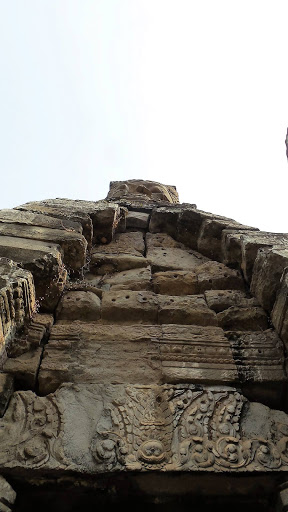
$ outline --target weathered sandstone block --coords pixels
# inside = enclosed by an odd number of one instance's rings
[[[48,340],[51,329],[54,322],[54,317],[50,314],[41,314],[34,312],[32,318],[28,324],[24,326],[24,330],[21,330],[14,338],[7,348],[7,353],[9,357],[13,358],[17,357],[30,350],[33,350],[37,348],[42,345]]]
[[[0,222],[0,236],[17,237],[21,236],[22,239],[28,239],[54,243],[60,245],[63,251],[63,261],[67,268],[72,270],[79,271],[84,266],[86,259],[87,240],[81,234],[74,231],[69,231],[57,229],[51,229],[46,227],[17,224],[7,223]],[[5,239],[2,240],[5,244]]]
[[[8,358],[4,365],[4,372],[13,376],[14,380],[17,384],[17,388],[28,389],[35,389],[36,381],[41,360],[42,352],[42,347],[30,351],[23,354],[17,357],[13,358]]]
[[[253,274],[251,282],[251,291],[255,296],[264,309],[268,312],[272,310],[276,297],[277,292],[280,287],[280,282],[283,271],[288,265],[288,250],[280,246],[275,246],[269,249],[260,249],[256,258],[253,270]]]
[[[185,324],[190,324],[208,326],[217,326],[217,318],[215,312],[209,309],[203,295],[191,295],[183,297],[177,296],[159,295],[158,300],[159,302],[158,323]]]
[[[101,315],[101,302],[98,296],[94,293],[90,291],[74,291],[72,290],[64,293],[57,307],[56,313],[57,321],[64,322],[62,321],[69,322],[76,320],[90,322],[97,321]]]
[[[128,180],[122,181],[110,182],[110,189],[107,196],[107,200],[126,200],[136,202],[159,202],[178,203],[179,199],[176,187],[146,180]]]
[[[273,329],[259,332],[240,331],[227,332],[226,335],[230,342],[234,360],[236,362],[239,379],[243,391],[250,400],[264,403],[278,408],[282,408],[285,401],[285,389],[287,378],[284,366],[284,358],[283,343]]]
[[[122,291],[103,292],[102,303],[102,320],[111,323],[111,321],[118,322],[133,323],[137,322],[144,323],[157,323],[158,307],[158,303],[157,296],[151,292],[126,290]]]
[[[64,324],[54,326],[49,343],[45,346],[44,355],[39,374],[39,390],[42,395],[54,391],[62,382],[95,383],[111,383],[130,382],[147,384],[152,381],[160,382],[161,375],[160,362],[157,358],[158,351],[157,346],[150,341],[162,332],[158,326],[135,326],[99,325],[82,323],[72,328]]]
[[[18,209],[0,209],[0,223],[5,223],[18,224],[19,230],[20,232],[23,225],[30,226],[36,226],[59,230],[64,230],[67,232],[74,232],[82,234],[83,230],[82,226],[80,222],[70,220],[62,218],[57,218],[44,214],[36,213],[28,211],[22,211]]]
[[[269,326],[267,316],[262,308],[256,306],[244,307],[232,306],[227,309],[217,314],[217,318],[219,326],[227,330],[252,330],[259,331],[268,329]]]
[[[156,272],[168,270],[184,270],[191,271],[201,264],[209,260],[195,251],[187,249],[184,245],[176,241],[168,235],[160,233],[158,234],[152,234],[148,233],[146,236],[147,254],[147,259],[152,268],[152,272]]]
[[[147,230],[149,222],[149,218],[150,218],[149,214],[143,212],[135,211],[128,211],[126,218],[126,224],[127,228],[143,229]]]
[[[62,218],[82,223],[83,229],[83,234],[86,238],[89,246],[93,238],[93,243],[103,243],[103,241],[110,242],[112,239],[121,217],[120,207],[112,202],[102,201],[97,202],[81,200],[59,199],[51,199],[47,200],[27,203],[18,207],[20,210],[36,212],[59,218]],[[90,231],[93,226],[93,233]]]
[[[155,293],[167,295],[193,295],[199,293],[198,277],[195,272],[184,271],[178,270],[173,271],[159,272],[153,275],[153,290]]]
[[[149,227],[149,231],[152,233],[167,233],[175,238],[177,237],[178,221],[179,216],[181,212],[181,208],[169,207],[170,208],[164,207],[153,208],[150,218]]]
[[[210,260],[198,266],[195,271],[197,275],[199,290],[200,294],[207,290],[214,289],[218,290],[223,289],[230,289],[245,290],[245,284],[239,272],[233,269],[230,269],[223,264]]]
[[[151,281],[151,267],[145,267],[147,268],[134,269],[128,270],[121,272],[114,273],[108,276],[104,276],[102,283],[102,286],[108,286],[111,291],[118,290],[135,290],[133,291],[142,290],[151,290],[152,286]]]
[[[12,259],[17,263],[21,263],[23,267],[32,273],[36,291],[36,297],[44,311],[53,311],[61,295],[67,276],[67,272],[62,261],[62,255],[60,246],[55,244],[22,238],[4,236],[0,236],[0,257]]]
[[[271,318],[274,326],[276,330],[285,344],[286,348],[288,345],[288,314],[287,310],[288,302],[288,279],[287,268],[285,268],[282,275],[280,282],[279,288],[274,305],[272,311]]]
[[[207,256],[211,258],[219,261],[223,261],[222,244],[222,234],[224,230],[231,230],[235,231],[244,230],[249,232],[258,231],[256,228],[245,226],[230,219],[213,218],[213,216],[210,218],[206,218],[202,223],[198,238],[197,247],[198,251]],[[204,216],[204,212],[201,212],[203,216]]]
[[[245,279],[250,283],[252,276],[254,263],[256,259],[259,249],[268,246],[272,246],[276,245],[280,247],[282,245],[284,249],[288,242],[288,235],[275,233],[270,233],[258,231],[252,232],[238,231],[232,232],[228,230],[223,232],[223,243],[224,259],[226,263],[237,265],[243,269]]]
[[[204,292],[205,298],[209,308],[213,309],[217,313],[223,311],[233,306],[251,308],[249,307],[259,306],[255,298],[248,298],[245,292],[238,290],[209,290]]]
[[[112,242],[107,245],[99,245],[93,248],[91,255],[90,270],[93,273],[103,275],[118,271],[122,271],[147,266],[147,261],[143,255],[145,249],[143,235],[141,232],[118,233]]]

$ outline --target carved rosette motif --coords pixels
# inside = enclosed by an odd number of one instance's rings
[[[37,468],[48,464],[54,466],[65,465],[64,455],[62,445],[61,411],[59,405],[53,396],[45,397],[35,397],[34,393],[27,391],[25,392],[15,392],[5,415],[1,422],[0,435],[1,450],[0,457],[0,462],[1,466],[12,467],[21,465],[28,468]]]
[[[288,426],[274,423],[267,438],[246,438],[242,435],[240,418],[246,399],[233,389],[198,389],[192,385],[182,386],[167,386],[128,386],[125,390],[125,398],[106,404],[106,413],[110,418],[110,429],[103,428],[104,422],[99,421],[91,447],[92,453],[96,462],[105,466],[108,471],[120,467],[133,470],[196,471],[203,470],[219,471],[244,470],[288,470]]]

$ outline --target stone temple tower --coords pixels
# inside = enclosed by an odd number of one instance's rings
[[[107,199],[96,202],[56,199],[28,203],[11,210],[0,210],[0,330],[1,352],[0,399],[0,511],[28,512],[73,512],[103,507],[108,510],[124,505],[129,512],[140,506],[158,511],[224,511],[283,512],[288,510],[288,419],[286,353],[288,341],[288,235],[263,232],[230,219],[198,210],[194,204],[181,204],[175,187],[142,180],[111,182]]]

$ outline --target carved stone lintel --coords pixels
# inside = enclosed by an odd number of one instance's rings
[[[55,469],[79,471],[89,474],[124,471],[204,472],[288,472],[288,416],[280,411],[273,411],[258,403],[251,403],[234,388],[223,386],[206,387],[192,384],[167,385],[64,385],[54,394],[44,397],[37,396],[30,391],[14,393],[4,417],[0,421],[0,442],[3,448],[0,453],[0,465],[3,469]]]

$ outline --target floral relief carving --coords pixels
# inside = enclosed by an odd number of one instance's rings
[[[37,468],[49,463],[60,465],[65,464],[62,442],[61,409],[53,396],[45,397],[35,397],[34,393],[27,391],[14,393],[9,406],[4,417],[2,418],[0,426],[0,441],[2,447],[0,457],[0,464],[7,466],[22,465],[26,467],[30,467]]]
[[[235,390],[227,388],[202,389],[192,385],[166,386],[128,386],[125,390],[125,397],[118,401],[114,400],[106,406],[105,422],[99,421],[91,447],[95,461],[106,466],[108,470],[119,467],[136,470],[183,470],[187,471],[208,470],[216,471],[235,470],[270,470],[288,469],[288,426],[274,424],[267,438],[244,438],[241,429],[241,415],[246,399]],[[107,418],[109,417],[110,427],[105,429]]]

